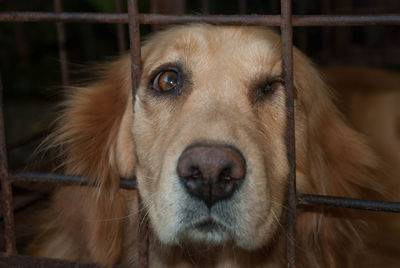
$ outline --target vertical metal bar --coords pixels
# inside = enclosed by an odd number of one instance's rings
[[[59,54],[60,60],[61,74],[62,84],[64,85],[68,85],[69,83],[69,79],[68,60],[66,48],[66,39],[65,26],[63,22],[57,22],[56,25],[57,32],[57,36],[59,48]],[[59,13],[62,12],[62,0],[54,0],[54,8],[55,12]]]
[[[117,28],[118,44],[118,49],[120,54],[122,54],[127,49],[126,42],[126,37],[124,29],[125,25],[123,24],[117,24]],[[122,2],[122,0],[115,0],[116,10],[117,13],[123,13]]]
[[[2,208],[4,223],[4,232],[5,248],[6,252],[14,254],[16,253],[15,238],[15,230],[13,210],[13,206],[12,189],[11,182],[8,181],[8,166],[7,162],[5,138],[4,128],[3,105],[2,99],[3,89],[1,78],[1,73],[0,75],[0,178],[1,182]]]
[[[247,1],[245,0],[238,0],[238,6],[239,14],[246,14],[247,10]]]
[[[292,21],[292,17],[291,0],[281,0],[281,24],[282,46],[282,67],[286,88],[286,107],[287,111],[286,124],[286,133],[285,137],[287,152],[287,156],[289,168],[288,183],[288,193],[287,230],[287,257],[288,267],[294,268],[296,265],[296,202],[296,179],[295,138],[294,98],[293,73],[293,44]]]
[[[322,39],[321,37],[322,45],[322,52],[320,56],[320,61],[327,63],[332,53],[332,42],[331,38],[332,34],[332,30],[331,27],[322,27],[321,32],[322,30]],[[331,4],[331,0],[323,0],[321,4],[321,6],[322,14],[327,15],[327,14],[331,14],[332,9]]]
[[[352,55],[352,51],[355,45],[351,41],[350,37],[351,31],[351,27],[335,27],[334,30],[333,46],[334,46],[334,54],[335,59],[348,59],[349,56]],[[337,14],[351,14],[352,8],[352,0],[337,0],[330,3],[333,5],[333,11]]]
[[[146,211],[144,209],[142,201],[139,194],[139,207],[138,205],[139,210],[138,215],[139,220],[138,251],[138,267],[141,268],[145,268],[149,267],[149,230],[148,225],[149,225]]]
[[[296,46],[302,50],[302,51],[307,52],[307,48],[308,42],[307,33],[309,28],[306,27],[296,28],[295,36],[297,37],[297,42]],[[298,14],[302,14],[303,15],[307,14],[308,1],[306,0],[302,0],[304,1],[299,1],[297,4],[297,10]]]
[[[134,111],[135,97],[137,88],[139,84],[141,73],[141,55],[140,32],[140,26],[138,17],[139,13],[138,8],[138,0],[128,0],[129,31],[130,38],[131,60],[131,68],[132,90],[132,101],[133,113]],[[148,261],[149,253],[148,255],[149,247],[149,239],[148,222],[147,217],[141,202],[140,195],[139,198],[139,209],[138,214],[139,222],[138,239],[139,253],[138,251],[139,258],[138,263],[140,268],[148,267],[149,259]]]
[[[128,5],[129,27],[130,42],[131,58],[131,73],[132,83],[133,105],[135,100],[136,88],[138,87],[141,74],[141,55],[140,32],[140,28],[138,16],[139,15],[138,8],[138,0],[128,0]]]
[[[209,0],[202,0],[201,3],[201,8],[203,13],[205,14],[209,14],[210,12]]]
[[[155,14],[160,13],[161,7],[160,2],[159,4],[159,0],[150,0],[150,13]]]
[[[269,9],[268,14],[275,14],[279,13],[279,1],[275,0],[271,0],[273,1],[268,1],[268,7]]]

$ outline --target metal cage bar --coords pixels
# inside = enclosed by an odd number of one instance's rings
[[[0,75],[0,173],[1,187],[2,203],[1,203],[4,222],[4,234],[5,248],[6,252],[14,254],[16,253],[15,232],[15,228],[13,210],[13,205],[12,186],[10,181],[8,181],[8,168],[5,141],[5,133],[3,111],[3,104],[2,100],[3,88],[2,81]]]
[[[238,25],[280,26],[280,15],[173,15],[151,14],[137,14],[139,24],[182,24],[195,22],[199,22],[215,24]],[[127,24],[129,20],[127,14],[108,13],[79,13],[67,12],[63,13],[45,12],[0,12],[0,22],[75,22],[98,23],[109,23],[114,24],[123,23]],[[400,25],[400,15],[396,14],[384,14],[380,15],[292,15],[292,26],[296,27],[325,26],[352,26],[375,25]]]
[[[135,99],[135,95],[139,84],[141,73],[141,52],[140,29],[140,23],[138,17],[139,13],[138,8],[138,0],[128,0],[129,29],[130,40],[131,60],[132,100],[132,109],[134,109]],[[147,216],[142,204],[142,201],[139,194],[138,219],[139,217],[138,238],[138,264],[139,268],[144,268],[148,267],[149,234],[148,229],[148,223]]]
[[[13,254],[4,253],[0,252],[0,268],[19,267],[40,268],[52,266],[58,268],[104,268],[104,266],[99,264],[94,263],[90,263],[74,262],[66,260],[54,259],[39,257],[25,256]],[[124,268],[121,266],[112,266],[115,268]]]
[[[121,54],[127,49],[126,46],[126,38],[124,26],[123,24],[118,24],[117,27],[118,45],[118,49],[120,54]],[[118,13],[122,13],[123,7],[122,0],[115,0],[116,12]]]
[[[65,86],[69,84],[69,76],[68,63],[68,59],[66,47],[66,35],[64,22],[57,22],[56,25],[57,33],[57,37],[59,49],[60,64],[61,74],[61,79],[63,86]],[[62,0],[54,0],[54,9],[56,13],[61,13],[62,11]]]
[[[316,195],[304,194],[299,194],[297,197],[297,205],[308,205],[331,206],[355,209],[388,212],[393,212],[397,213],[400,212],[400,202],[392,202],[368,200],[350,198],[335,196]],[[8,181],[13,182],[11,183],[18,182],[53,183],[63,185],[76,185],[96,187],[94,184],[90,184],[88,179],[79,176],[55,174],[53,173],[25,173],[9,174]],[[120,188],[132,190],[137,188],[137,180],[120,178]]]
[[[400,202],[388,202],[354,199],[350,198],[316,195],[296,194],[295,167],[295,142],[293,72],[293,54],[292,27],[313,26],[352,26],[375,25],[400,25],[400,14],[366,15],[292,15],[291,0],[281,0],[281,15],[183,15],[139,14],[138,9],[138,0],[128,0],[128,14],[122,13],[77,13],[61,12],[60,7],[56,7],[56,12],[0,12],[0,22],[55,22],[59,23],[76,22],[129,24],[131,54],[132,58],[131,72],[133,101],[134,103],[136,89],[140,80],[141,71],[140,38],[140,24],[180,24],[194,22],[203,22],[215,24],[234,25],[249,25],[280,26],[282,35],[282,66],[286,89],[286,103],[287,111],[285,139],[290,173],[288,177],[289,186],[288,213],[288,236],[287,257],[289,267],[295,267],[296,263],[296,232],[295,227],[296,207],[300,205],[318,205],[367,210],[391,212],[400,212]],[[80,264],[72,262],[16,255],[15,242],[15,234],[13,216],[11,183],[18,181],[50,182],[59,184],[95,186],[82,177],[45,173],[24,173],[12,175],[8,174],[4,135],[4,120],[0,112],[0,175],[2,190],[2,203],[5,227],[6,253],[0,253],[0,266],[31,264],[35,267],[41,267],[45,265],[53,265],[59,267],[74,267],[78,265],[84,267],[100,267],[95,264]],[[148,267],[149,232],[147,220],[140,202],[139,207],[139,267]],[[135,180],[120,179],[120,187],[126,189],[135,189],[137,185]],[[117,12],[122,12],[118,7],[120,1],[116,0]],[[60,38],[62,34],[58,33],[60,45],[63,42]],[[121,51],[121,37],[118,45]],[[62,0],[54,0],[57,5]]]
[[[286,111],[287,109],[286,122],[285,139],[289,171],[288,178],[287,221],[287,257],[288,267],[296,267],[296,211],[296,169],[295,136],[294,92],[293,77],[293,40],[292,17],[292,13],[291,0],[281,0],[281,23],[280,27],[281,31],[282,49],[282,72],[285,84],[286,92]]]

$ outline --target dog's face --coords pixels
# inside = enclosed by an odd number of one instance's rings
[[[265,244],[279,228],[284,209],[288,170],[284,137],[286,121],[285,90],[281,75],[281,58],[279,37],[275,33],[258,28],[243,28],[203,26],[190,26],[162,32],[150,40],[145,46],[143,52],[143,72],[135,103],[132,130],[137,161],[136,173],[143,202],[149,214],[151,224],[159,240],[170,245],[185,242],[203,243],[220,245],[231,242],[242,248],[253,249]],[[300,128],[296,137],[300,143],[305,138]],[[302,116],[298,114],[298,124],[302,123]],[[296,113],[303,113],[298,105]]]
[[[286,91],[282,82],[280,37],[268,29],[253,27],[228,27],[204,25],[191,25],[172,28],[155,35],[144,45],[142,52],[143,72],[132,108],[130,76],[130,57],[125,57],[105,67],[101,80],[86,87],[73,90],[64,104],[65,109],[58,122],[58,128],[51,137],[51,146],[60,147],[67,173],[88,177],[101,186],[89,191],[67,188],[55,194],[50,233],[38,251],[42,255],[92,261],[112,265],[124,258],[131,260],[137,230],[135,214],[137,210],[136,193],[119,189],[118,177],[137,177],[139,191],[155,237],[153,256],[157,257],[164,248],[158,245],[178,245],[187,252],[210,246],[212,252],[227,260],[230,267],[229,259],[253,260],[255,256],[261,258],[253,263],[238,263],[240,267],[256,266],[265,260],[265,252],[272,253],[270,263],[281,263],[285,234],[279,232],[285,219],[287,188],[288,164],[285,140],[287,111],[285,105]],[[294,48],[295,121],[296,149],[296,186],[298,192],[362,198],[380,196],[382,181],[376,179],[379,163],[362,136],[347,125],[332,100],[329,91],[310,62]],[[329,211],[328,216],[301,208],[296,221],[298,246],[303,249],[299,255],[302,266],[337,267],[348,266],[350,253],[362,252],[356,231],[362,227],[344,219],[350,215],[342,211]],[[165,266],[169,260],[164,259],[158,265]],[[343,245],[349,245],[349,251],[342,251]],[[168,247],[179,254],[179,247]],[[174,254],[167,253],[168,258],[175,259]],[[78,210],[75,204],[82,204]]]

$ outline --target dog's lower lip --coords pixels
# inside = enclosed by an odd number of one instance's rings
[[[209,219],[204,221],[203,221],[195,225],[196,229],[207,232],[208,231],[212,231],[217,229],[218,230],[225,229],[222,225],[218,223],[211,219]]]

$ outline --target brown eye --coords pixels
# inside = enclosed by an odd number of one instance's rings
[[[273,92],[277,90],[284,84],[284,80],[281,78],[277,78],[268,82],[264,89],[265,93]]]
[[[178,87],[179,81],[179,76],[177,72],[172,70],[166,70],[168,71],[163,71],[157,74],[153,81],[152,87],[158,91],[161,92],[166,92],[174,89]]]

